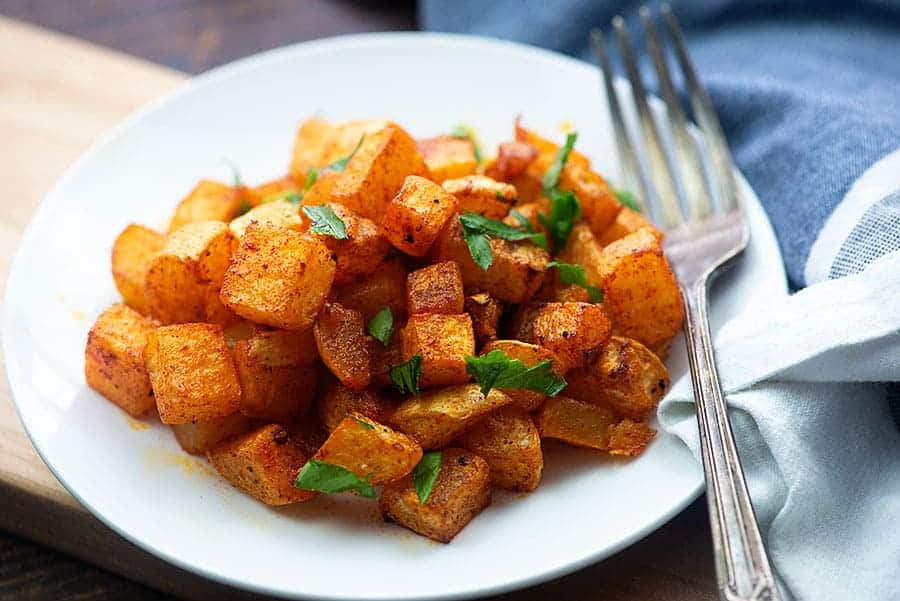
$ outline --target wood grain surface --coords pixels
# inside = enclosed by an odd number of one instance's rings
[[[60,172],[103,131],[143,103],[183,82],[184,74],[0,16],[0,163],[3,167],[4,194],[0,210],[0,292],[5,281],[14,249],[34,208]],[[196,577],[152,557],[119,537],[87,513],[58,483],[39,459],[22,431],[9,399],[4,367],[0,364],[0,497],[0,528],[11,534],[0,534],[0,599],[166,599],[169,594],[186,599],[259,599],[253,596]],[[497,599],[535,600],[562,598],[608,601],[632,600],[703,601],[716,598],[706,512],[701,500],[651,536],[605,561],[563,578]],[[59,554],[48,547],[102,568],[97,569]]]

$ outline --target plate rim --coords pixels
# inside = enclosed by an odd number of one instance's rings
[[[117,124],[106,130],[67,167],[41,199],[24,229],[11,262],[4,294],[2,345],[4,358],[11,355],[10,326],[12,322],[11,283],[21,278],[23,248],[30,245],[38,225],[47,219],[54,199],[83,164],[89,162],[99,151],[157,109],[190,92],[195,88],[224,77],[233,77],[260,64],[300,54],[305,61],[317,53],[377,45],[392,45],[429,43],[439,47],[449,44],[499,50],[552,63],[565,63],[579,68],[596,67],[585,61],[532,45],[484,36],[437,32],[410,32],[363,33],[329,37],[280,47],[251,55],[216,67],[199,75],[188,78],[170,90],[138,107]],[[177,556],[155,547],[120,527],[91,505],[63,479],[37,443],[23,415],[13,384],[13,371],[18,368],[7,361],[6,379],[15,412],[32,446],[59,483],[92,515],[112,531],[140,549],[180,569],[216,582],[254,593],[299,599],[356,600],[364,598],[325,594],[310,594],[267,587],[263,584],[232,577],[209,569],[204,565],[185,561]],[[699,497],[704,487],[703,471],[698,465],[698,478],[693,490],[658,516],[630,534],[601,549],[559,566],[503,582],[446,593],[437,592],[424,595],[405,595],[392,597],[398,599],[436,600],[464,599],[518,590],[570,574],[609,557],[645,538],[675,517]],[[736,173],[743,187],[752,192],[755,203],[759,203],[758,197],[737,169]],[[771,224],[766,218],[767,234],[775,239]],[[783,263],[776,266],[783,275]]]

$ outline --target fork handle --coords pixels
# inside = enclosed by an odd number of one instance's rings
[[[727,601],[780,601],[780,597],[760,534],[733,436],[725,400],[718,377],[708,318],[707,277],[701,277],[693,286],[683,287],[682,292],[686,315],[684,326],[693,386],[697,406],[698,422],[715,561],[720,598]]]

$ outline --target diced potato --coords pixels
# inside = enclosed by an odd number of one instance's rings
[[[320,236],[323,241],[336,257],[335,283],[339,284],[357,281],[361,277],[371,273],[381,264],[390,249],[390,243],[382,236],[377,224],[369,219],[356,215],[341,205],[334,203],[327,204],[344,223],[348,238],[341,240],[328,236]]]
[[[458,202],[456,197],[444,191],[441,187],[427,179],[416,176],[408,176],[397,194],[387,205],[382,222],[382,228],[385,236],[393,246],[407,254],[418,257],[426,255],[447,221],[457,212]]]
[[[168,232],[172,233],[189,223],[200,221],[215,221],[228,222],[237,216],[241,208],[241,195],[239,190],[230,186],[212,180],[202,180],[178,205],[170,223]]]
[[[305,182],[309,170],[314,167],[322,168],[336,160],[348,156],[357,146],[363,135],[369,136],[385,128],[389,123],[382,119],[365,119],[349,121],[338,124],[333,124],[318,118],[310,118],[301,124],[295,137],[294,152],[290,168],[290,175],[297,182]]]
[[[376,485],[396,480],[410,473],[422,458],[422,448],[413,440],[407,436],[370,419],[361,413],[353,413],[340,422],[313,458],[320,461],[342,467],[354,473],[361,478],[369,478],[371,484]]]
[[[609,427],[609,454],[632,457],[641,453],[655,436],[657,432],[644,422],[637,422],[627,419]]]
[[[279,425],[271,424],[226,440],[207,452],[208,459],[218,472],[232,485],[268,505],[278,506],[305,501],[315,497],[315,492],[295,488],[293,484],[298,472],[307,461],[307,456],[289,433]]]
[[[333,431],[342,420],[352,413],[358,413],[378,423],[389,423],[394,410],[394,404],[370,389],[357,392],[348,388],[335,379],[329,378],[322,392],[318,397],[316,404],[319,418],[322,424],[328,432]]]
[[[597,241],[588,223],[580,222],[573,228],[566,245],[559,253],[558,260],[582,266],[586,281],[589,285],[600,286],[603,279],[602,269],[604,268],[605,261],[602,247]]]
[[[227,438],[246,432],[254,426],[251,419],[240,413],[236,413],[231,415],[206,421],[198,421],[182,424],[175,424],[171,426],[176,439],[184,451],[191,454],[202,455]]]
[[[548,214],[549,208],[546,203],[535,201],[516,204],[514,210],[527,220],[535,232],[547,234],[546,229],[540,221],[540,216]],[[515,227],[522,227],[522,222],[514,214],[510,214],[502,219],[503,223]]]
[[[343,205],[354,212],[377,222],[384,216],[388,205],[401,188],[406,177],[411,175],[427,177],[429,173],[424,161],[416,148],[414,140],[397,124],[389,123],[381,129],[367,134],[362,144],[330,191],[332,201]]]
[[[432,313],[449,314],[459,314],[463,312],[464,304],[464,293],[462,277],[458,264],[452,261],[436,263],[410,273],[407,278],[406,289],[407,308],[410,314]]]
[[[464,177],[475,173],[478,166],[475,155],[473,143],[468,139],[445,135],[417,140],[417,149],[423,157],[434,182],[440,183],[448,179]]]
[[[656,408],[668,388],[669,376],[664,365],[648,348],[636,341],[614,335],[593,358],[582,368],[570,371],[567,375],[568,386],[565,390],[566,395],[587,402],[611,408],[621,415],[640,419]]]
[[[373,384],[379,387],[389,387],[393,385],[390,379],[390,368],[404,362],[400,336],[396,330],[391,337],[388,346],[385,346],[380,342],[371,337],[369,339],[369,346],[372,369],[372,380]]]
[[[232,220],[229,227],[236,240],[240,240],[251,222],[257,222],[273,226],[277,226],[292,230],[301,231],[306,229],[307,225],[299,213],[297,208],[288,201],[282,199],[260,204],[243,215]]]
[[[453,315],[422,314],[411,316],[401,332],[401,345],[404,361],[418,354],[422,356],[422,372],[419,384],[421,388],[426,389],[465,383],[469,378],[464,357],[475,353],[475,345],[471,319],[467,314]]]
[[[538,156],[538,150],[526,142],[513,141],[501,143],[498,147],[497,157],[485,170],[486,175],[499,181],[509,181],[525,173],[528,167]]]
[[[610,441],[609,428],[620,420],[610,409],[561,396],[547,398],[535,415],[535,422],[542,438],[553,438],[574,446],[604,450],[608,450]]]
[[[299,192],[303,186],[303,182],[297,182],[289,175],[277,179],[269,181],[257,186],[241,188],[242,198],[247,205],[254,208],[272,202],[272,199],[282,194],[292,192]]]
[[[328,436],[328,432],[322,426],[317,418],[314,414],[307,414],[307,415],[295,420],[288,424],[285,424],[285,428],[290,432],[295,442],[302,450],[306,457],[312,457],[324,443]]]
[[[367,324],[380,310],[386,307],[391,309],[395,323],[402,322],[406,315],[406,270],[400,257],[396,256],[387,259],[369,274],[361,277],[357,281],[336,287],[335,296],[338,302],[347,308],[361,311]]]
[[[247,228],[238,250],[226,272],[220,295],[223,302],[237,314],[252,321],[283,329],[304,330],[311,326],[331,289],[335,270],[335,263],[330,252],[323,242],[312,236],[269,225],[251,223]]]
[[[563,303],[544,303],[537,307],[531,319],[530,332],[529,341],[544,347],[554,353],[559,361],[559,368],[564,372],[583,365],[594,351],[609,339],[611,328],[610,322],[598,305],[587,303],[567,302]]]
[[[459,449],[448,448],[442,451],[441,467],[427,502],[422,504],[410,477],[386,485],[379,500],[379,507],[386,520],[391,520],[422,535],[439,542],[448,543],[483,509],[490,504],[491,496],[489,469],[487,462],[473,453]]]
[[[204,299],[205,291],[210,285],[219,286],[231,256],[232,236],[225,223],[213,221],[190,222],[170,235],[164,246],[151,262],[145,277],[145,292],[150,315],[164,324],[195,322],[202,321],[206,315]]]
[[[543,347],[516,340],[495,340],[487,344],[481,351],[481,355],[485,355],[494,350],[499,350],[503,352],[511,359],[518,359],[527,367],[532,367],[545,360],[550,360],[553,372],[560,376],[564,375],[565,371],[554,353]],[[517,388],[505,388],[501,390],[512,399],[512,405],[526,411],[533,411],[542,404],[546,396],[539,392]]]
[[[394,413],[391,424],[413,438],[425,449],[433,449],[440,448],[448,444],[483,416],[511,402],[511,398],[500,390],[492,389],[486,396],[480,392],[480,387],[476,383],[437,390],[409,398],[402,403]]]
[[[366,335],[366,325],[360,312],[346,308],[335,302],[326,302],[319,314],[314,325],[314,332],[316,344],[323,362],[344,385],[353,390],[360,391],[366,388],[371,382],[371,363]]]
[[[681,297],[676,279],[664,255],[659,241],[651,230],[641,229],[603,248],[602,287],[604,294],[603,309],[612,321],[615,333],[635,340],[654,350],[666,344],[682,327],[684,312]]]
[[[548,167],[553,158],[555,157],[559,149],[558,145],[542,137],[536,133],[522,126],[518,117],[515,122],[515,140],[519,142],[527,144],[535,148],[539,153],[539,158],[545,160],[549,157]],[[587,157],[574,149],[569,155],[567,162],[570,162],[574,164],[589,165],[589,161]],[[543,169],[539,174],[543,177]]]
[[[241,322],[243,319],[222,303],[220,296],[220,289],[210,283],[203,292],[203,300],[204,322],[220,325],[224,328],[228,328]]]
[[[490,218],[500,220],[504,218],[517,200],[517,192],[514,186],[507,183],[499,182],[483,175],[472,175],[457,179],[450,179],[443,182],[442,186],[445,191],[455,196],[459,202],[459,212],[469,211]]]
[[[116,285],[126,304],[144,315],[148,315],[149,309],[145,294],[146,274],[154,257],[163,247],[165,243],[165,235],[140,225],[132,224],[125,228],[115,240],[112,252],[112,274]]]
[[[508,405],[487,416],[462,435],[456,443],[461,447],[469,450],[483,458],[489,464],[491,481],[494,486],[506,489],[527,492],[535,490],[540,482],[543,469],[543,457],[539,434],[530,415],[525,411]]]
[[[258,327],[250,321],[243,320],[222,330],[228,347],[233,350],[239,340],[245,340],[251,337]]]
[[[504,308],[502,303],[485,292],[476,292],[465,297],[464,308],[471,318],[473,323],[473,329],[476,341],[479,346],[497,338],[499,321],[503,314]]]
[[[562,171],[559,183],[560,189],[573,191],[580,202],[583,217],[589,224],[595,235],[601,235],[615,220],[622,207],[613,191],[603,178],[586,165],[574,164],[567,161],[566,165]]]
[[[615,241],[620,239],[641,229],[647,228],[651,230],[656,238],[662,242],[663,238],[663,233],[654,227],[652,223],[639,213],[627,207],[623,206],[613,223],[598,237],[598,241],[601,246],[606,246]]]
[[[524,303],[534,295],[541,286],[550,257],[547,251],[527,241],[512,242],[489,237],[489,241],[493,254],[493,262],[487,270],[482,270],[472,259],[470,251],[463,236],[462,226],[457,216],[449,220],[434,245],[432,256],[435,261],[456,261],[460,267],[464,283],[467,288],[476,288],[487,292],[496,299],[515,304]]]
[[[311,206],[327,204],[332,201],[332,195],[338,183],[343,176],[342,172],[327,169],[322,171],[317,171],[316,179],[310,188],[304,191],[301,206]]]
[[[153,322],[125,304],[115,304],[101,314],[89,332],[85,352],[85,378],[89,386],[133,416],[140,417],[154,407],[155,403],[147,370],[144,364],[143,353],[148,337],[154,328]]]
[[[161,421],[167,424],[181,424],[196,421],[205,421],[233,414],[239,409],[241,390],[235,366],[220,326],[199,323],[167,326],[158,328],[149,334],[144,354],[145,361]]]
[[[270,330],[257,329],[248,339],[236,342],[234,356],[242,391],[240,410],[243,415],[284,423],[295,416],[302,415],[307,411],[315,393],[317,381],[317,371],[315,364],[318,354],[312,331]]]

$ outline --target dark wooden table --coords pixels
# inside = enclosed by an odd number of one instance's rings
[[[249,54],[295,42],[353,32],[416,29],[415,2],[397,2],[321,0],[89,0],[59,2],[55,0],[0,0],[0,14],[27,21],[193,74]],[[172,598],[13,535],[0,531],[0,599],[71,600],[119,599],[156,600]],[[614,566],[606,573],[632,576],[599,581],[585,571],[570,577],[565,590],[569,595],[605,589],[623,594],[622,598],[663,600],[636,576],[647,563],[667,564],[662,572],[675,586],[690,570],[681,570],[684,558],[701,556],[703,564],[709,566],[709,582],[712,589],[712,570],[705,508],[701,499],[674,520],[629,551],[606,560]],[[541,588],[549,599],[562,591],[552,583]]]

